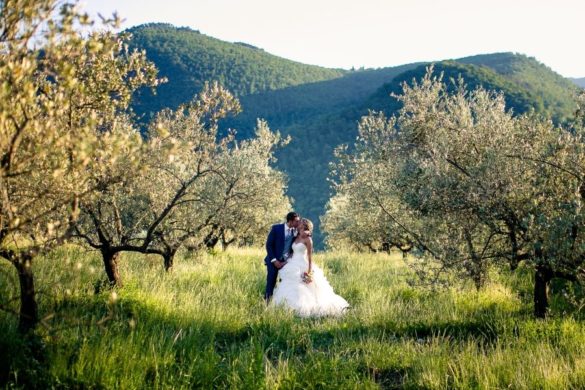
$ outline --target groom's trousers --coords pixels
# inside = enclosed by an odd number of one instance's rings
[[[278,270],[274,265],[274,264],[270,262],[266,264],[267,270],[267,276],[265,294],[265,298],[266,302],[268,302],[272,296],[276,283],[278,274]]]

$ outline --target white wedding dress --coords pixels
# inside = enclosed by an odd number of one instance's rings
[[[302,274],[308,270],[307,248],[304,243],[292,243],[293,254],[284,267],[279,270],[278,275],[278,283],[276,287],[272,298],[271,305],[282,306],[292,309],[298,315],[304,317],[335,315],[340,315],[349,307],[349,303],[342,297],[334,293],[333,289],[327,280],[322,270],[312,262],[313,276],[312,282],[307,284],[302,279]]]

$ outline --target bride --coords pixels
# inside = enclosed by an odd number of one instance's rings
[[[298,227],[299,233],[291,247],[292,255],[283,268],[279,270],[279,282],[276,287],[272,299],[272,305],[280,305],[290,308],[297,314],[303,317],[334,315],[342,314],[344,310],[349,307],[349,303],[343,298],[335,293],[324,275],[322,270],[312,262],[312,244],[311,233],[314,226],[310,220],[302,218]]]

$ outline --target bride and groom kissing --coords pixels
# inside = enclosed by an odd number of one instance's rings
[[[348,302],[340,296],[334,293],[321,268],[314,264],[312,258],[313,250],[312,235],[313,225],[311,221],[305,218],[301,218],[296,212],[288,212],[285,223],[273,225],[267,238],[265,263],[267,268],[265,299],[270,306],[283,306],[294,311],[298,316],[307,317],[342,314],[349,306]]]

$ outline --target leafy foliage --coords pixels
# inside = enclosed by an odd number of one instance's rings
[[[582,243],[585,238],[582,205],[585,184],[582,171],[585,158],[582,127],[578,125],[569,132],[533,115],[513,116],[506,108],[503,95],[489,92],[482,88],[469,92],[462,80],[449,87],[438,78],[433,78],[431,68],[420,83],[404,84],[403,94],[397,97],[403,105],[398,115],[387,120],[383,114],[371,114],[361,120],[360,135],[353,151],[339,149],[337,199],[346,198],[345,204],[331,203],[326,221],[346,220],[351,226],[327,225],[335,235],[342,235],[347,240],[357,240],[343,233],[370,229],[370,243],[377,240],[390,246],[416,248],[425,256],[439,261],[441,267],[437,270],[454,269],[474,279],[477,287],[483,286],[489,264],[504,262],[515,268],[523,261],[535,269],[535,315],[545,316],[548,303],[547,288],[553,277],[579,281],[585,274],[585,255]],[[370,217],[382,214],[383,220]],[[357,214],[352,220],[350,215],[353,211]]]
[[[366,98],[349,104],[343,108],[328,112],[324,110],[320,115],[315,115],[309,119],[291,123],[283,128],[286,134],[290,134],[292,138],[291,146],[280,155],[281,168],[290,174],[291,182],[299,186],[291,185],[291,195],[308,215],[321,215],[324,207],[329,198],[329,189],[326,179],[328,172],[328,163],[332,161],[333,151],[337,145],[352,142],[357,135],[357,125],[361,117],[371,110],[381,111],[390,116],[398,112],[401,107],[401,102],[391,97],[392,93],[397,94],[401,92],[403,83],[421,79],[425,73],[425,65],[419,65],[394,75],[391,82],[385,84]],[[456,79],[461,76],[465,78],[468,90],[472,90],[480,86],[488,90],[497,91],[504,94],[506,106],[513,109],[515,115],[534,111],[536,115],[548,116],[551,106],[543,106],[540,97],[543,93],[521,88],[505,76],[485,66],[464,64],[449,61],[435,64],[436,72],[444,74],[445,79]],[[559,100],[554,107],[562,107],[552,116],[558,121],[566,122],[575,110],[573,97],[576,89],[569,85],[562,96],[564,100]],[[509,61],[517,56],[503,56],[493,55],[503,61]],[[278,120],[272,124],[278,126]]]
[[[82,33],[92,22],[72,4],[53,0],[31,1],[9,1],[0,2],[0,163],[0,256],[11,262],[18,270],[21,283],[21,299],[20,326],[23,332],[33,328],[38,320],[36,307],[32,260],[40,253],[62,242],[68,236],[79,213],[79,202],[100,192],[93,173],[105,173],[110,165],[115,165],[121,150],[133,153],[141,136],[131,125],[126,114],[133,92],[142,86],[153,86],[158,83],[154,66],[146,60],[142,53],[129,51],[118,37],[108,33]],[[116,175],[101,183],[106,186],[119,180]]]

